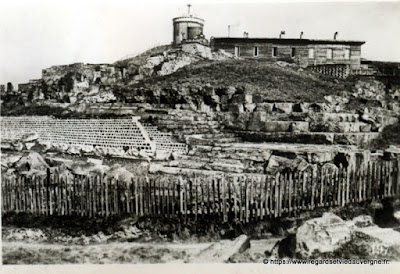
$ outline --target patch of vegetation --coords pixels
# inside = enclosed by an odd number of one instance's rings
[[[27,104],[27,105],[15,103],[8,103],[1,106],[1,116],[53,116],[57,118],[64,119],[72,119],[70,118],[79,119],[87,119],[91,118],[104,119],[112,119],[128,117],[130,118],[133,115],[127,114],[120,114],[111,112],[97,113],[87,113],[77,112],[67,109],[60,107],[47,105]]]
[[[389,125],[385,127],[384,127],[378,138],[373,141],[372,146],[373,149],[384,149],[388,147],[390,146],[388,145],[400,145],[400,117],[398,117],[399,122],[396,124]]]
[[[53,216],[49,217],[45,216],[36,216],[26,213],[5,213],[2,218],[2,226],[11,226],[27,228],[37,228],[45,230],[57,230],[58,232],[73,236],[88,235],[93,235],[101,231],[105,233],[111,233],[118,230],[117,225],[119,221],[127,217],[117,217],[115,216],[107,218],[89,218],[85,216]]]
[[[40,116],[47,116],[52,115],[56,117],[60,117],[61,116],[65,109],[58,107],[42,105],[31,104],[26,106],[25,105],[15,104],[4,104],[1,108],[1,116],[31,116],[35,115]]]
[[[202,61],[192,64],[181,69],[170,75],[148,78],[141,82],[128,87],[128,90],[147,89],[170,89],[191,88],[200,87],[209,84],[216,89],[230,86],[234,86],[238,88],[244,88],[248,91],[261,94],[265,97],[272,101],[304,101],[323,102],[326,95],[340,95],[352,86],[352,80],[341,80],[307,71],[305,71],[294,65],[283,67],[273,63],[260,60],[228,60],[224,61]]]
[[[235,232],[233,227],[228,224],[221,224],[217,219],[209,218],[199,221],[179,219],[178,217],[174,218],[159,218],[145,217],[137,218],[127,215],[104,217],[70,216],[36,216],[26,213],[5,213],[2,218],[2,227],[32,228],[41,229],[51,237],[55,237],[59,235],[68,235],[74,237],[78,237],[83,235],[90,236],[102,232],[109,235],[122,230],[124,226],[134,225],[141,230],[146,232],[149,237],[152,241],[157,241],[157,239],[182,240],[194,239],[197,241],[204,242],[224,238],[233,238],[241,234],[241,231]]]

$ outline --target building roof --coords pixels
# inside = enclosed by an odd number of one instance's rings
[[[234,37],[211,37],[211,41],[215,41],[231,43],[235,42],[250,43],[264,43],[287,44],[297,44],[301,45],[316,44],[335,44],[356,45],[361,45],[365,43],[365,41],[338,40],[322,40],[312,39],[278,38],[256,38]]]
[[[193,15],[189,15],[187,16],[182,16],[173,18],[173,22],[175,23],[180,22],[192,22],[202,24],[204,24],[204,19],[197,17],[191,16]]]

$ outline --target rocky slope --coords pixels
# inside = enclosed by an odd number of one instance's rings
[[[294,161],[312,165],[339,164],[338,157],[346,158],[346,162],[366,161],[374,157],[397,157],[399,149],[395,146],[387,153],[379,151],[397,143],[400,108],[398,93],[400,89],[398,77],[379,78],[354,76],[340,80],[310,72],[290,63],[282,62],[271,63],[260,60],[237,60],[222,52],[212,53],[208,48],[201,46],[185,45],[180,48],[161,47],[135,58],[114,64],[116,68],[125,67],[124,79],[115,78],[108,88],[94,92],[96,85],[90,75],[89,94],[76,96],[76,101],[62,104],[42,100],[33,105],[20,107],[5,104],[1,114],[12,115],[42,113],[55,114],[59,117],[97,117],[101,118],[139,116],[142,122],[167,133],[177,140],[189,146],[189,153],[185,155],[166,155],[161,163],[153,159],[149,171],[154,172],[176,173],[198,171],[246,173],[265,173],[275,165],[292,166]],[[103,93],[112,94],[112,97],[102,96]],[[77,87],[76,78],[71,87]]]

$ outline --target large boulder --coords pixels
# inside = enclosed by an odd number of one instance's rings
[[[333,213],[327,212],[322,217],[309,220],[299,227],[296,234],[296,253],[298,253],[304,257],[309,257],[315,252],[323,253],[332,252],[351,240],[351,232],[347,224],[339,217]]]
[[[21,157],[15,164],[15,168],[19,171],[30,171],[31,169],[40,170],[46,170],[50,167],[40,154],[36,152],[30,152],[28,156]]]
[[[273,155],[269,158],[268,163],[266,169],[267,173],[272,174],[273,174],[279,171],[280,172],[285,169],[296,170],[301,170],[301,171],[305,170],[309,166],[308,162],[304,159],[300,157],[297,157],[293,159],[290,159],[285,157],[274,155]]]
[[[22,142],[31,142],[36,140],[40,137],[39,136],[37,133],[30,133],[23,135],[23,137],[21,139]]]
[[[118,164],[117,164],[113,166],[107,171],[105,178],[105,180],[109,180],[114,179],[120,182],[129,183],[134,177],[133,173],[132,173],[125,168]]]
[[[171,158],[172,153],[170,152],[172,151],[156,150],[155,155],[155,160],[161,161],[165,161]]]
[[[308,132],[309,130],[309,122],[301,121],[297,121],[292,123],[292,132]]]
[[[290,114],[292,111],[293,107],[293,103],[275,103],[274,106],[274,110],[278,112],[283,113]]]
[[[292,123],[291,121],[266,121],[265,124],[265,131],[268,132],[289,132],[291,131]]]
[[[372,217],[368,215],[360,215],[355,217],[350,221],[348,221],[349,226],[355,228],[362,228],[366,227],[375,226],[374,222]]]
[[[335,165],[331,163],[326,163],[322,166],[321,170],[323,174],[329,174],[333,176],[333,174],[334,174],[339,171],[338,167]]]
[[[352,249],[353,245],[357,247],[357,255],[362,258],[369,259],[378,259],[382,258],[395,261],[400,260],[400,232],[395,229],[389,228],[382,228],[373,223],[372,217],[367,215],[356,216],[353,220],[347,222],[352,232],[352,240],[341,248],[338,252],[345,251],[348,249]]]
[[[11,167],[23,157],[21,156],[17,155],[4,155],[3,153],[1,161],[1,166],[3,166],[7,168]]]
[[[88,176],[89,175],[93,175],[97,174],[102,175],[108,171],[109,167],[104,165],[100,163],[94,161],[88,160],[88,162],[74,162],[71,167],[71,171],[73,174],[80,175]]]
[[[171,74],[179,69],[199,60],[199,58],[195,56],[186,56],[184,55],[163,63],[161,68],[157,73],[157,74],[162,76]]]
[[[293,160],[284,157],[273,155],[269,158],[268,163],[266,170],[269,173],[274,173],[278,171],[280,171],[287,167],[290,167],[293,161]]]

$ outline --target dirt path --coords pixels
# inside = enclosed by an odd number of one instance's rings
[[[3,264],[77,264],[86,263],[97,264],[120,263],[156,263],[179,262],[184,262],[194,255],[209,247],[212,243],[181,244],[183,243],[172,244],[168,243],[162,244],[140,243],[113,243],[103,244],[81,245],[46,244],[38,243],[10,242],[3,241],[2,245],[3,259]]]

